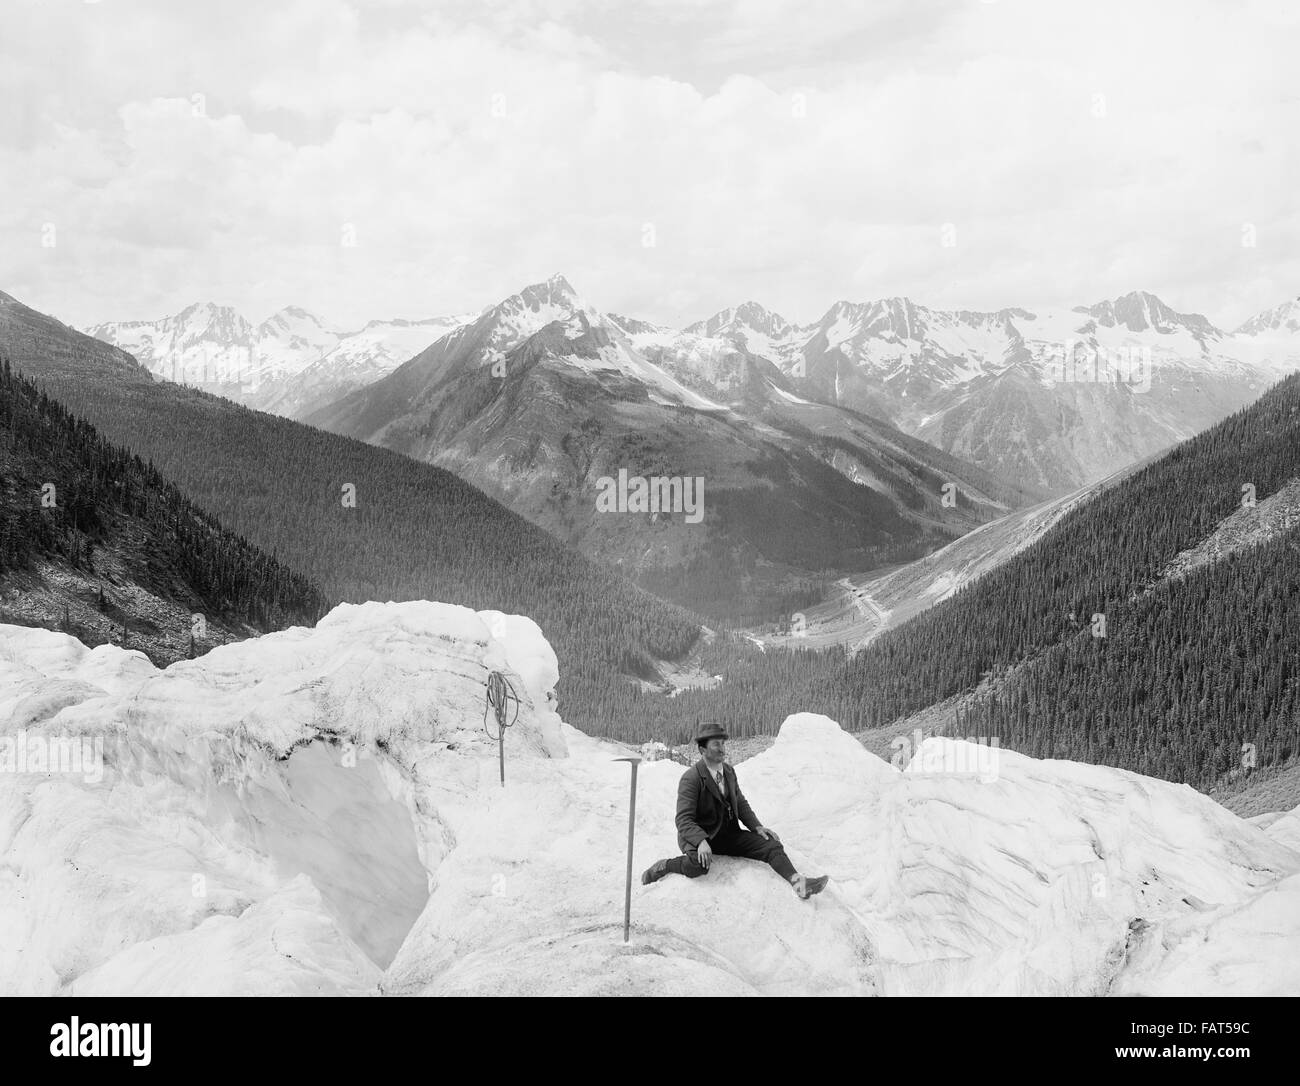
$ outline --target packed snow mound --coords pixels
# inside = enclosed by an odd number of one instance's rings
[[[556,658],[536,625],[526,618],[421,602],[337,607],[319,623],[217,648],[201,658],[157,670],[143,654],[104,645],[91,650],[62,633],[0,625],[0,771],[0,993],[335,993],[372,989],[426,902],[431,875],[448,846],[442,824],[416,815],[412,766],[443,753],[468,772],[495,771],[496,747],[483,728],[486,678],[493,669],[505,673],[521,702],[508,736],[511,766],[567,755],[554,702]]]
[[[1264,830],[1268,835],[1300,853],[1300,807],[1291,811],[1275,812],[1251,817],[1246,820]]]
[[[1258,907],[1289,893],[1286,878],[1300,870],[1300,854],[1191,788],[1112,768],[1058,760],[1040,760],[959,740],[931,738],[922,743],[903,773],[914,780],[905,795],[906,837],[924,858],[920,867],[900,856],[896,886],[885,898],[906,903],[890,933],[900,940],[881,945],[901,974],[930,975],[943,948],[966,961],[945,963],[943,989],[947,994],[1152,994],[1167,990],[1165,973],[1176,965],[1168,952],[1185,931],[1196,928],[1207,941],[1216,937],[1219,915]],[[1300,994],[1300,912],[1289,925],[1271,928],[1278,944],[1229,979],[1207,958],[1185,970],[1179,994]],[[1276,969],[1274,954],[1289,956],[1290,969]]]
[[[738,778],[758,817],[778,832],[799,871],[832,877],[825,893],[803,902],[764,864],[722,856],[696,881],[673,875],[643,887],[638,874],[655,859],[676,854],[675,795],[684,767],[665,759],[638,766],[631,941],[622,942],[629,785],[628,747],[588,736],[563,723],[554,710],[555,656],[529,619],[420,602],[337,607],[314,629],[292,628],[157,670],[138,653],[82,646],[62,634],[0,625],[0,761],[23,743],[26,764],[0,776],[0,994],[1016,994],[1300,994],[1300,853],[1293,849],[1297,812],[1262,827],[1242,820],[1191,789],[1109,768],[1034,759],[973,742],[932,738],[883,762],[825,716],[791,715],[770,748],[739,766]],[[481,726],[489,671],[505,672],[521,698],[519,719],[506,735],[506,786],[500,785],[497,746]],[[55,737],[105,741],[100,774],[37,761]]]

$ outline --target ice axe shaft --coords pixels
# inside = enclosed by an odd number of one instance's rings
[[[641,757],[624,757],[615,760],[629,762],[631,766],[630,795],[625,896],[624,945],[630,943],[630,914],[633,862],[637,772]]]

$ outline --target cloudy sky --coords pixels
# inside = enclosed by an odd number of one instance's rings
[[[385,0],[0,0],[0,289],[73,324],[164,316],[200,299],[233,305],[254,321],[287,304],[301,305],[340,325],[474,310],[559,271],[598,308],[679,325],[751,297],[798,322],[818,317],[834,300],[906,295],[934,307],[1079,305],[1140,288],[1227,326],[1300,293],[1300,48],[1300,6],[1288,1],[1213,3],[1200,0],[877,0],[867,5],[838,0],[516,0],[433,4]]]

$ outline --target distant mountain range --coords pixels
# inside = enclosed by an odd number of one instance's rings
[[[974,527],[1042,496],[970,466],[867,415],[798,397],[776,365],[732,352],[720,368],[660,365],[637,345],[644,335],[588,305],[562,276],[554,276],[502,301],[373,384],[303,418],[305,422],[446,467],[589,555],[621,566],[657,592],[720,616],[756,615],[791,589],[791,580],[819,570],[859,570],[918,557]],[[704,488],[702,516],[691,520],[679,509],[607,515],[598,502],[602,481],[620,478],[620,472],[637,479],[697,479]]]
[[[1178,312],[1152,294],[1140,291],[1072,309],[933,310],[901,296],[866,302],[837,301],[818,322],[798,326],[752,300],[679,330],[628,315],[604,314],[582,302],[588,321],[614,352],[587,369],[615,369],[653,389],[660,399],[700,409],[731,405],[748,394],[772,395],[757,373],[781,393],[842,407],[881,420],[987,471],[1041,493],[1062,496],[1190,436],[1258,397],[1272,382],[1300,367],[1300,299],[1287,301],[1225,332],[1200,314]],[[99,324],[86,331],[133,354],[152,371],[290,418],[306,419],[332,403],[391,374],[400,364],[483,315],[463,314],[418,321],[373,321],[358,332],[335,332],[321,319],[292,306],[254,327],[229,308],[200,303],[164,320]],[[507,340],[524,329],[503,324]]]
[[[632,343],[670,372],[712,379],[737,372],[741,359],[753,357],[775,364],[800,396],[846,406],[888,422],[990,472],[1060,496],[1099,479],[1208,427],[1253,400],[1280,377],[1300,368],[1300,300],[1287,302],[1225,333],[1199,314],[1178,313],[1152,294],[1138,292],[1070,310],[1005,309],[994,312],[931,309],[901,297],[863,303],[838,302],[816,323],[799,327],[751,301],[678,332],[638,321],[624,323]]]
[[[250,407],[295,418],[382,376],[472,315],[437,317],[421,320],[373,320],[357,331],[340,331],[299,307],[286,307],[256,326],[230,307],[198,302],[174,315],[157,320],[101,323],[84,329],[87,334],[126,350],[155,375],[231,398]]]

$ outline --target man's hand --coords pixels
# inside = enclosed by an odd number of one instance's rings
[[[779,843],[781,842],[776,832],[766,827],[760,826],[755,832],[766,839],[771,839]]]
[[[707,871],[710,867],[712,852],[711,846],[706,838],[697,848],[697,863]]]

